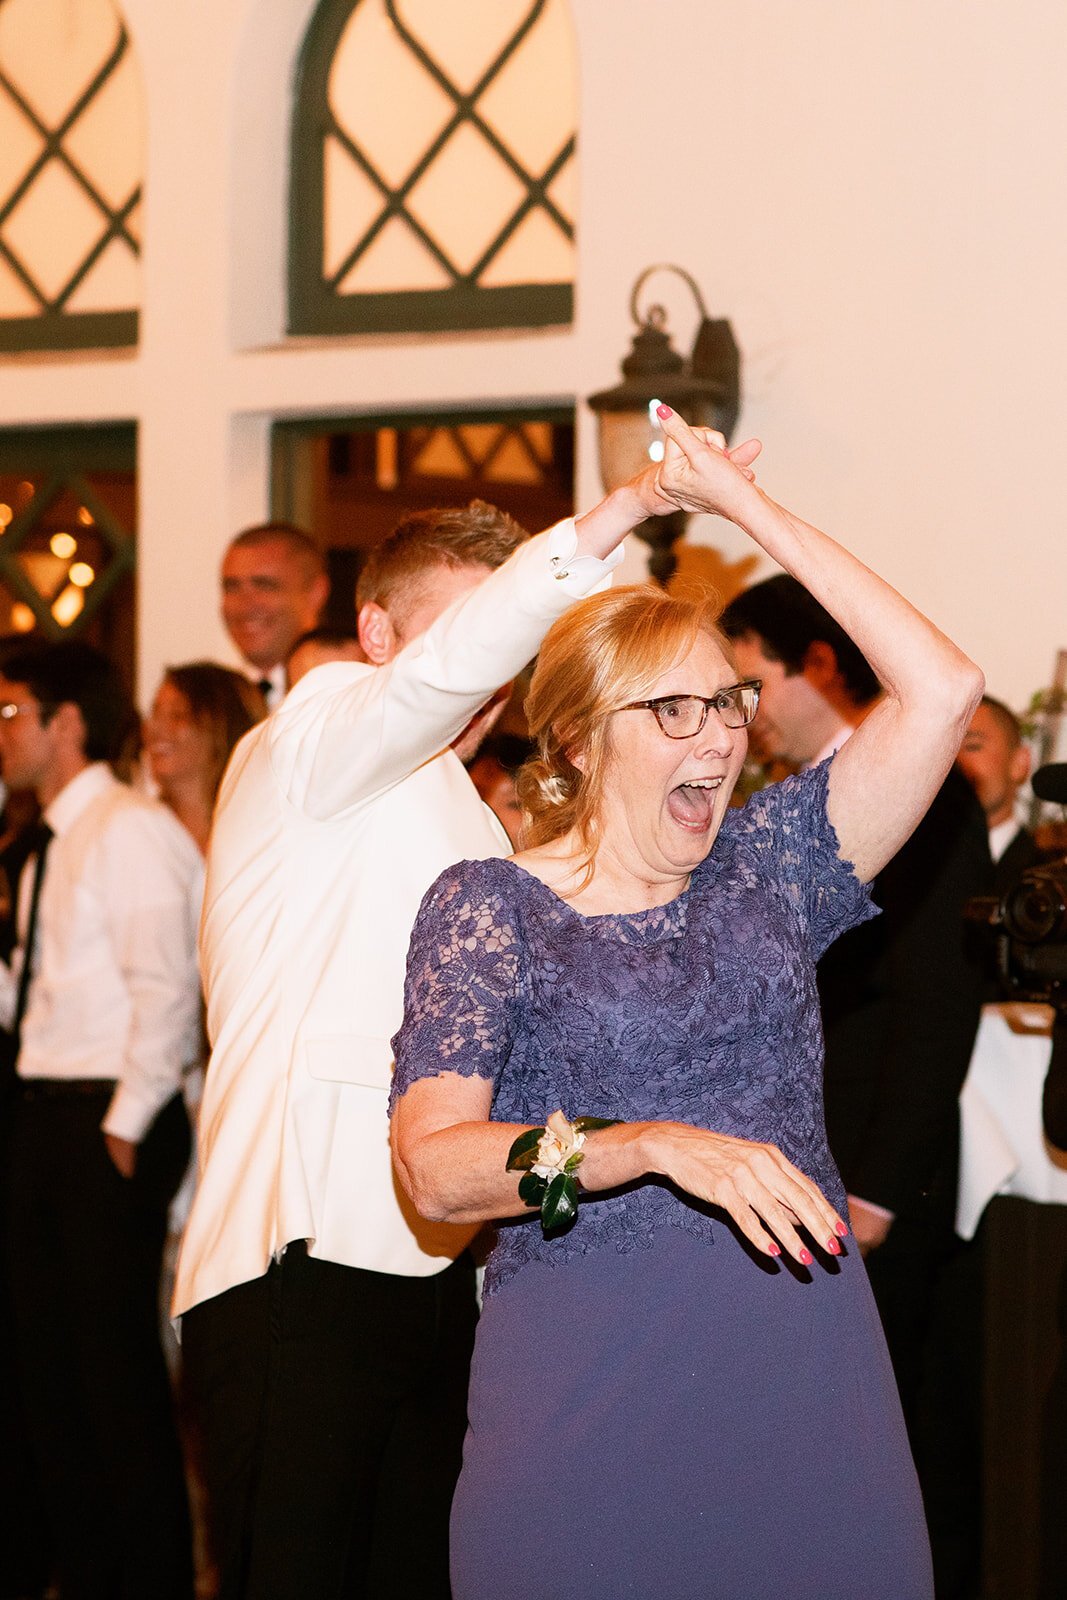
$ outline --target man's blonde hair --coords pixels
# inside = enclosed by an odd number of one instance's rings
[[[467,507],[434,509],[416,513],[404,520],[385,540],[370,551],[357,579],[356,596],[357,609],[372,601],[388,612],[395,625],[401,624],[423,593],[427,580],[436,568],[459,568],[479,565],[496,570],[528,537],[527,531],[504,511],[484,501],[474,500]]]

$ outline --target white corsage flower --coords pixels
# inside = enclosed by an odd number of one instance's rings
[[[573,1170],[581,1161],[580,1153],[586,1141],[586,1135],[568,1121],[560,1109],[548,1115],[546,1128],[538,1143],[535,1161],[531,1169],[535,1175],[549,1181],[562,1171]],[[580,1156],[578,1161],[570,1161],[574,1155]]]
[[[588,1116],[579,1117],[572,1125],[560,1109],[546,1118],[546,1126],[527,1129],[516,1138],[510,1149],[506,1168],[522,1174],[518,1186],[519,1197],[529,1206],[540,1210],[542,1228],[545,1234],[570,1227],[576,1218],[579,1198],[575,1171],[583,1160],[587,1132],[615,1126],[614,1120]]]

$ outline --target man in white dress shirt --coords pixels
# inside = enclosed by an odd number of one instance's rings
[[[275,522],[248,527],[233,538],[223,558],[220,577],[222,616],[229,634],[245,665],[246,675],[261,689],[270,711],[276,709],[287,691],[286,661],[297,640],[317,624],[329,595],[329,581],[323,554],[311,536],[289,523]]]
[[[19,947],[0,973],[0,1019],[17,1037],[17,1076],[4,1202],[20,1371],[29,1429],[48,1503],[61,1592],[89,1600],[139,1595],[159,1600],[190,1600],[192,1577],[183,1475],[158,1327],[158,1283],[168,1204],[188,1159],[189,1133],[179,1086],[184,1065],[196,1055],[200,1022],[194,934],[202,873],[197,848],[168,810],[118,782],[107,764],[131,726],[132,708],[116,670],[92,648],[74,642],[15,650],[5,658],[0,684],[0,757],[10,784],[36,791],[44,825],[17,885]]]
[[[447,1517],[465,1422],[466,1377],[475,1316],[468,1230],[424,1224],[398,1189],[389,1157],[387,1100],[410,930],[421,898],[440,871],[460,858],[507,854],[509,842],[474,790],[454,748],[475,715],[536,652],[549,625],[576,599],[607,583],[622,536],[646,516],[668,508],[648,478],[611,495],[586,517],[519,544],[513,524],[487,507],[423,516],[397,531],[361,575],[359,625],[367,664],[322,665],[301,678],[277,713],[239,744],[221,791],[210,855],[201,947],[212,1046],[199,1137],[201,1178],[180,1258],[176,1294],[188,1370],[203,1410],[209,1490],[213,1497],[223,1600],[447,1597]]]

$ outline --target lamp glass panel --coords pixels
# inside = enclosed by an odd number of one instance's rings
[[[651,426],[647,406],[640,410],[603,412],[598,414],[601,476],[605,489],[612,490],[622,485],[646,467],[652,459],[649,448],[657,441],[662,442],[662,433]]]

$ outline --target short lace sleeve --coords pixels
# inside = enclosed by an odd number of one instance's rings
[[[411,935],[406,972],[404,1021],[392,1041],[396,1064],[390,1099],[390,1112],[406,1089],[417,1080],[449,1072],[482,1077],[496,1084],[511,1047],[519,967],[515,920],[491,875],[492,862],[465,862],[442,873],[424,897]]]
[[[868,887],[857,878],[851,863],[841,858],[838,838],[827,812],[830,757],[814,769],[789,778],[754,795],[737,815],[736,831],[758,851],[800,913],[816,960],[837,937],[878,914]]]

